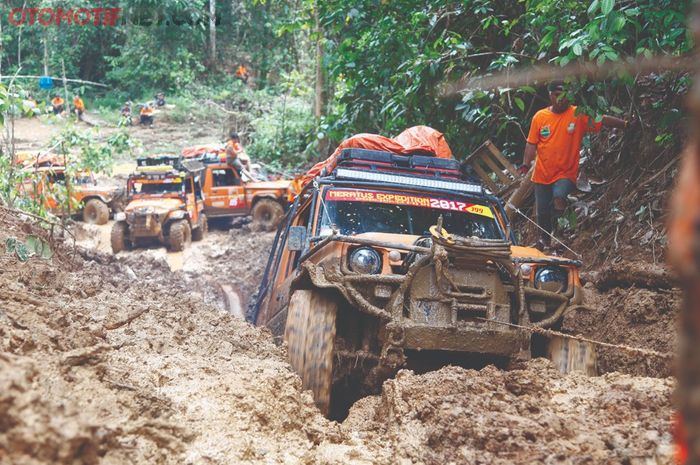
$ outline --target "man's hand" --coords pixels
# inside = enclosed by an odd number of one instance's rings
[[[518,173],[522,176],[525,176],[529,171],[531,167],[531,162],[530,164],[526,164],[524,163],[520,165],[518,169]]]

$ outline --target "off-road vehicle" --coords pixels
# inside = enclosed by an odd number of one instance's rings
[[[21,187],[24,194],[33,198],[39,198],[46,209],[57,215],[62,215],[65,211],[57,197],[57,184],[67,185],[66,192],[69,192],[73,204],[77,205],[77,210],[72,208],[68,212],[79,214],[84,222],[101,225],[107,223],[112,212],[121,210],[124,193],[123,189],[116,187],[99,184],[93,174],[88,171],[81,171],[69,177],[64,165],[46,164],[40,166],[27,166],[23,170],[27,175]]]
[[[183,151],[184,163],[194,160],[203,163],[205,167],[201,182],[204,195],[205,212],[209,218],[252,216],[253,224],[256,228],[268,231],[274,230],[278,226],[280,221],[297,191],[297,184],[292,180],[262,181],[244,181],[235,168],[225,162],[225,152],[204,146],[190,148]]]
[[[173,251],[182,251],[190,241],[203,239],[208,229],[201,188],[197,179],[201,174],[201,169],[180,170],[170,164],[155,164],[165,160],[161,158],[139,158],[137,171],[127,179],[127,195],[128,203],[124,211],[115,215],[115,221],[111,233],[111,245],[114,254],[136,245],[139,240],[148,239],[156,239],[165,244]]]
[[[501,201],[485,191],[477,181],[465,180],[455,160],[421,156],[406,156],[360,149],[342,150],[332,172],[316,178],[302,190],[279,229],[250,320],[269,328],[278,338],[286,340],[290,361],[322,411],[348,408],[341,403],[375,391],[385,379],[409,361],[471,354],[481,358],[528,359],[533,353],[531,332],[520,327],[550,328],[559,324],[566,309],[581,302],[579,261],[547,256],[535,249],[517,246]]]

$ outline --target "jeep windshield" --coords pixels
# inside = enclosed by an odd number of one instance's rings
[[[421,193],[421,194],[351,189],[328,189],[323,193],[324,207],[322,214],[320,235],[329,235],[333,225],[342,235],[353,235],[372,232],[415,235],[421,236],[430,234],[429,228],[437,223],[439,216],[443,215],[443,228],[449,232],[462,236],[472,236],[487,239],[503,239],[504,237],[497,223],[492,209],[489,205],[453,195],[446,195],[435,193]]]
[[[172,196],[173,194],[178,195],[183,193],[183,184],[181,179],[177,178],[169,178],[156,182],[150,181],[146,181],[138,179],[131,180],[129,184],[129,194],[138,196],[143,195],[153,196],[156,195],[164,195]]]

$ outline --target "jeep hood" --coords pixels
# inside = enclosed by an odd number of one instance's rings
[[[184,202],[180,199],[166,198],[160,199],[135,199],[130,202],[125,209],[125,213],[135,212],[139,210],[152,210],[155,212],[165,212],[178,209],[184,206]]]
[[[292,182],[291,180],[280,180],[276,181],[265,181],[249,182],[244,185],[247,190],[265,190],[280,189],[285,190],[289,187]]]

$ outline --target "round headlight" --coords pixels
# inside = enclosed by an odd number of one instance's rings
[[[349,266],[352,271],[364,274],[377,274],[381,268],[381,259],[378,252],[371,248],[366,247],[362,247],[354,250],[350,255]]]
[[[566,270],[560,267],[543,267],[538,270],[535,275],[535,287],[538,289],[554,292],[562,292],[566,291],[568,280],[568,274]]]

